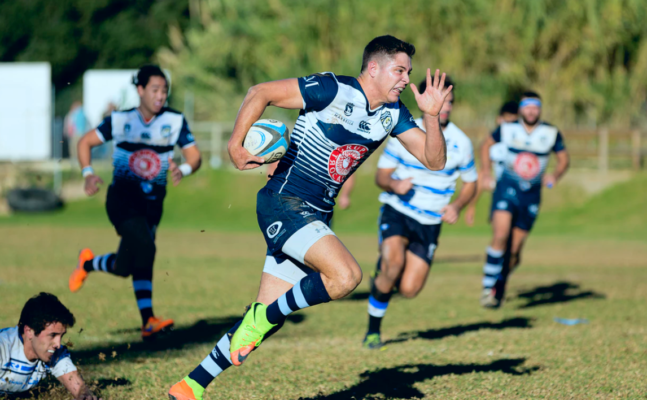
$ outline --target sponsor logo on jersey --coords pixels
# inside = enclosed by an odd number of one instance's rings
[[[354,122],[353,121],[346,118],[340,114],[339,113],[335,113],[334,116],[338,120],[351,126],[353,126]]]
[[[128,134],[129,133],[131,129],[131,125],[129,124],[125,124],[124,127],[124,133]]]
[[[526,152],[523,152],[518,154],[514,162],[514,170],[516,174],[525,180],[530,180],[538,176],[540,172],[541,168],[540,162],[538,157],[534,154]]]
[[[147,149],[142,149],[131,154],[129,158],[129,169],[136,175],[147,180],[151,180],[158,176],[161,170],[161,161],[158,155],[155,151]]]
[[[269,238],[271,239],[278,235],[282,226],[282,221],[278,221],[273,223],[268,227],[266,231]]]
[[[370,124],[366,121],[361,121],[358,127],[360,131],[366,132],[370,132],[371,126],[370,128]]]
[[[171,134],[171,126],[169,125],[163,125],[161,128],[161,136],[164,138],[168,138]]]
[[[360,161],[369,150],[366,146],[355,144],[350,144],[338,147],[331,152],[328,163],[328,171],[329,175],[335,182],[342,183],[354,167],[357,166]]]
[[[345,109],[344,114],[347,116],[351,116],[353,112],[354,104],[352,103],[347,103]]]
[[[380,117],[380,119],[384,128],[386,132],[390,132],[393,126],[392,127],[393,120],[390,111],[383,111]]]
[[[141,139],[151,139],[151,136],[149,132],[142,132],[141,135]]]

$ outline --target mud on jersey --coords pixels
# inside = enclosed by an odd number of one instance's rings
[[[182,113],[169,108],[164,108],[150,122],[145,122],[138,110],[134,109],[113,112],[103,120],[96,130],[99,137],[103,142],[113,140],[114,144],[113,162],[114,170],[113,182],[117,183],[121,181],[138,182],[145,193],[152,191],[154,185],[165,186],[167,182],[168,158],[173,156],[173,149],[175,145],[185,148],[195,145],[195,140]]]
[[[380,145],[388,135],[395,136],[417,126],[409,111],[401,102],[385,104],[371,111],[365,94],[356,78],[345,76],[337,76],[330,72],[312,75],[298,79],[299,88],[303,98],[303,108],[296,122],[288,152],[281,160],[272,178],[266,186],[270,189],[281,194],[299,197],[312,206],[323,211],[330,211],[335,204],[334,200],[344,182]]]
[[[379,197],[379,201],[392,207],[399,212],[425,225],[440,224],[442,215],[441,209],[449,203],[456,187],[456,182],[459,177],[465,182],[473,182],[477,180],[477,173],[474,160],[473,147],[469,138],[451,121],[443,130],[447,148],[447,161],[443,170],[437,171],[429,170],[410,153],[405,148],[397,139],[389,139],[385,149],[378,162],[378,169],[395,169],[392,178],[401,180],[411,178],[414,186],[409,192],[403,195],[399,195],[392,192],[382,192]],[[422,129],[422,118],[415,121]]]
[[[61,346],[54,354],[50,363],[45,363],[39,360],[31,362],[25,357],[23,342],[18,327],[11,327],[0,330],[0,395],[4,393],[17,393],[26,391],[32,389],[50,373],[57,378],[68,373],[77,370],[71,360],[70,355],[65,346]]]
[[[534,190],[540,190],[542,177],[545,172],[551,152],[557,152],[565,150],[565,145],[561,134],[556,127],[544,122],[540,122],[531,133],[528,133],[520,122],[502,123],[492,134],[494,142],[506,144],[507,150],[504,161],[505,165],[501,178],[501,182],[512,184],[523,191]]]

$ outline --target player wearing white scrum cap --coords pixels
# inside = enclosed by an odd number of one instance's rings
[[[71,360],[70,355],[65,346],[61,344],[67,329],[74,325],[75,319],[71,312],[53,295],[48,293],[41,293],[28,300],[23,309],[17,326],[0,330],[0,394],[14,394],[27,391],[35,387],[49,374],[58,379],[77,400],[96,400],[97,398],[88,388]]]

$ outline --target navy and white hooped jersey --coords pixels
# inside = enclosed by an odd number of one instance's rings
[[[19,332],[18,326],[0,330],[0,394],[7,393],[17,393],[26,391],[32,389],[50,373],[57,378],[69,373],[77,370],[71,360],[70,355],[65,346],[61,346],[54,354],[50,362],[46,363],[39,360],[33,361],[28,361],[25,355],[22,337]]]
[[[500,181],[514,184],[523,191],[534,190],[540,190],[542,177],[545,172],[549,159],[550,153],[565,150],[565,146],[562,135],[557,128],[545,122],[540,122],[529,134],[520,122],[502,123],[492,134],[494,142],[506,144],[507,152],[505,159],[505,167]]]
[[[380,202],[389,205],[401,213],[408,216],[425,225],[437,224],[441,223],[441,209],[449,203],[454,192],[459,175],[464,182],[473,182],[477,180],[477,173],[474,160],[473,147],[469,138],[451,121],[443,131],[447,147],[447,161],[444,169],[440,171],[433,171],[428,169],[411,154],[405,148],[397,139],[390,139],[383,153],[378,162],[378,168],[385,169],[395,169],[391,177],[395,179],[405,179],[412,178],[413,188],[403,196],[390,192],[382,192],[379,197]],[[422,127],[422,118],[415,121]]]
[[[96,130],[99,137],[103,142],[113,140],[114,144],[113,162],[114,170],[114,182],[127,181],[140,183],[144,192],[148,193],[153,189],[153,185],[165,186],[167,182],[168,158],[173,156],[173,149],[176,144],[182,148],[186,148],[195,145],[195,140],[182,113],[169,108],[164,108],[150,121],[146,123],[138,110],[115,111],[103,120]]]
[[[332,210],[335,198],[344,182],[380,145],[388,135],[396,136],[417,126],[408,110],[401,102],[385,104],[371,111],[365,94],[356,78],[345,76],[337,76],[329,72],[312,75],[297,79],[303,99],[303,108],[296,122],[288,152],[281,160],[274,175],[266,187],[278,193],[299,197],[315,208],[327,212]]]

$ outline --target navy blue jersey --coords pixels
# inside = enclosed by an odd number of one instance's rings
[[[105,142],[113,139],[114,145],[113,161],[114,171],[114,182],[126,181],[140,183],[144,192],[151,191],[154,185],[165,186],[167,182],[168,158],[173,156],[174,145],[184,148],[195,145],[195,141],[188,127],[187,122],[182,113],[169,108],[164,108],[152,120],[146,123],[137,109],[113,112],[103,120],[96,130],[99,138]]]
[[[529,134],[520,122],[515,121],[510,123],[502,123],[492,134],[493,140],[498,143],[502,143],[507,147],[504,162],[505,167],[502,174],[501,181],[512,185],[524,191],[532,189],[536,191],[541,189],[541,180],[547,166],[550,153],[565,150],[565,145],[561,134],[556,127],[541,121]]]
[[[401,102],[385,104],[371,111],[368,101],[356,77],[337,76],[330,72],[312,75],[298,79],[299,86],[303,99],[303,108],[296,122],[287,154],[283,157],[267,187],[277,193],[299,197],[315,208],[329,212],[335,204],[334,200],[344,182],[380,145],[388,135],[394,136],[417,127],[409,111]]]

